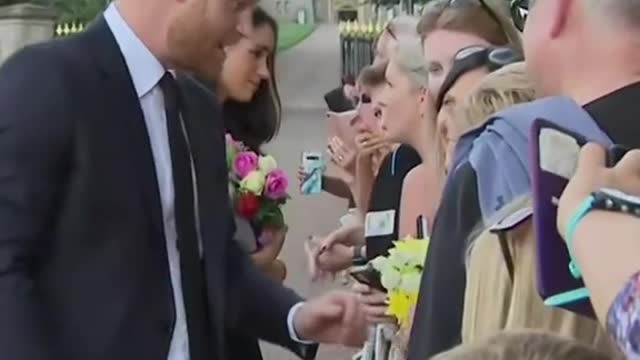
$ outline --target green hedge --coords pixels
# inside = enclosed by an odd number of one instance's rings
[[[285,23],[279,23],[278,46],[278,51],[283,51],[290,48],[294,46],[305,39],[314,31],[315,27],[313,24],[307,24]]]

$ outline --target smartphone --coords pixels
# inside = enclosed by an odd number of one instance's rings
[[[320,152],[308,151],[302,152],[302,166],[303,170],[306,175],[301,184],[301,193],[307,195],[322,193],[322,177],[325,167],[322,155]]]
[[[532,188],[534,213],[533,220],[536,238],[537,254],[537,282],[538,292],[547,305],[559,307],[585,315],[593,317],[594,313],[589,301],[588,294],[581,279],[574,279],[569,270],[570,257],[563,238],[557,231],[556,222],[558,202],[563,191],[576,169],[581,147],[590,141],[585,136],[558,126],[547,120],[537,118],[532,127]],[[629,149],[619,145],[613,145],[607,149],[607,166],[614,166]]]
[[[380,273],[376,270],[369,264],[358,266],[354,266],[349,269],[349,275],[353,278],[360,283],[367,285],[371,287],[382,291],[386,291],[382,285],[380,277]]]

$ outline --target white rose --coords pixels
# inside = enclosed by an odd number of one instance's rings
[[[382,272],[381,281],[384,288],[388,290],[394,289],[400,284],[402,276],[401,276],[400,272],[391,267],[389,267]]]
[[[402,275],[399,287],[400,290],[405,291],[409,293],[416,293],[419,291],[421,279],[421,274],[417,272],[413,272]]]
[[[265,182],[265,174],[260,171],[254,170],[249,173],[245,178],[241,180],[240,185],[241,188],[246,190],[258,196],[262,194]]]
[[[270,155],[265,155],[267,156],[260,156],[258,160],[258,165],[260,170],[266,173],[268,173],[273,170],[277,168],[277,163],[274,157]]]

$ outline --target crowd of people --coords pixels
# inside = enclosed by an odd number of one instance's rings
[[[305,248],[312,280],[364,267],[406,237],[429,241],[416,300],[406,328],[389,311],[389,295],[381,288],[352,278],[350,286],[307,301],[282,286],[288,268],[279,258],[288,227],[271,228],[234,213],[230,194],[226,136],[238,140],[262,162],[265,144],[277,137],[282,113],[275,72],[278,22],[251,0],[117,0],[85,32],[65,39],[30,46],[11,57],[0,69],[0,277],[0,353],[8,359],[167,359],[171,360],[262,359],[258,338],[278,344],[306,359],[314,359],[318,343],[336,343],[362,349],[356,356],[360,360],[640,359],[640,252],[634,242],[640,227],[640,155],[634,103],[640,96],[640,0],[531,0],[526,24],[513,20],[506,0],[431,0],[420,17],[400,16],[390,21],[376,42],[374,62],[353,79],[327,94],[330,169],[322,175],[322,189],[350,203],[336,229],[307,239]],[[539,118],[587,137],[608,142],[583,146],[567,185],[554,203],[558,215],[551,227],[565,240],[573,275],[584,279],[591,314],[548,305],[539,292],[540,263],[532,178],[532,124]],[[612,164],[607,147],[611,143],[626,151]],[[304,182],[308,174],[301,166],[298,176]]]
[[[388,253],[394,242],[408,236],[419,237],[416,218],[426,217],[430,242],[410,331],[401,332],[390,341],[403,351],[385,351],[383,358],[369,342],[358,356],[362,359],[400,358],[419,359],[467,359],[538,358],[543,359],[638,358],[635,340],[637,263],[631,244],[622,244],[619,214],[601,214],[600,227],[590,224],[597,215],[576,219],[582,201],[603,188],[614,188],[628,195],[640,195],[637,188],[638,154],[631,150],[614,168],[605,168],[605,151],[589,144],[583,151],[575,175],[558,203],[557,231],[565,238],[575,262],[586,268],[582,272],[597,319],[544,303],[536,284],[539,257],[534,220],[530,129],[535,119],[543,118],[588,137],[593,123],[614,143],[629,149],[637,148],[632,102],[638,92],[640,44],[635,37],[639,28],[640,1],[532,1],[526,25],[516,24],[511,18],[507,2],[487,0],[433,1],[426,4],[421,17],[400,16],[391,21],[377,40],[374,62],[361,71],[354,84],[341,87],[342,100],[334,90],[325,96],[330,109],[341,109],[344,118],[332,119],[353,131],[332,131],[326,147],[332,170],[325,174],[325,191],[349,200],[349,209],[336,231],[310,239],[306,247],[312,278],[344,271]],[[397,322],[387,315],[388,298],[385,292],[353,280],[352,290],[356,292],[372,326]],[[584,109],[591,124],[581,123],[554,102],[569,99],[573,107]],[[610,217],[609,236],[604,240],[604,217]],[[624,216],[629,226],[638,222],[632,215]],[[576,187],[582,188],[579,196],[571,193]],[[563,350],[550,350],[562,343]],[[460,343],[462,348],[446,353]]]

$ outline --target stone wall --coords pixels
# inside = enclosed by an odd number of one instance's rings
[[[18,4],[15,5],[0,7],[0,64],[19,49],[31,44],[52,39],[54,32],[54,23],[56,16],[55,12],[51,9],[35,5],[27,4]]]

